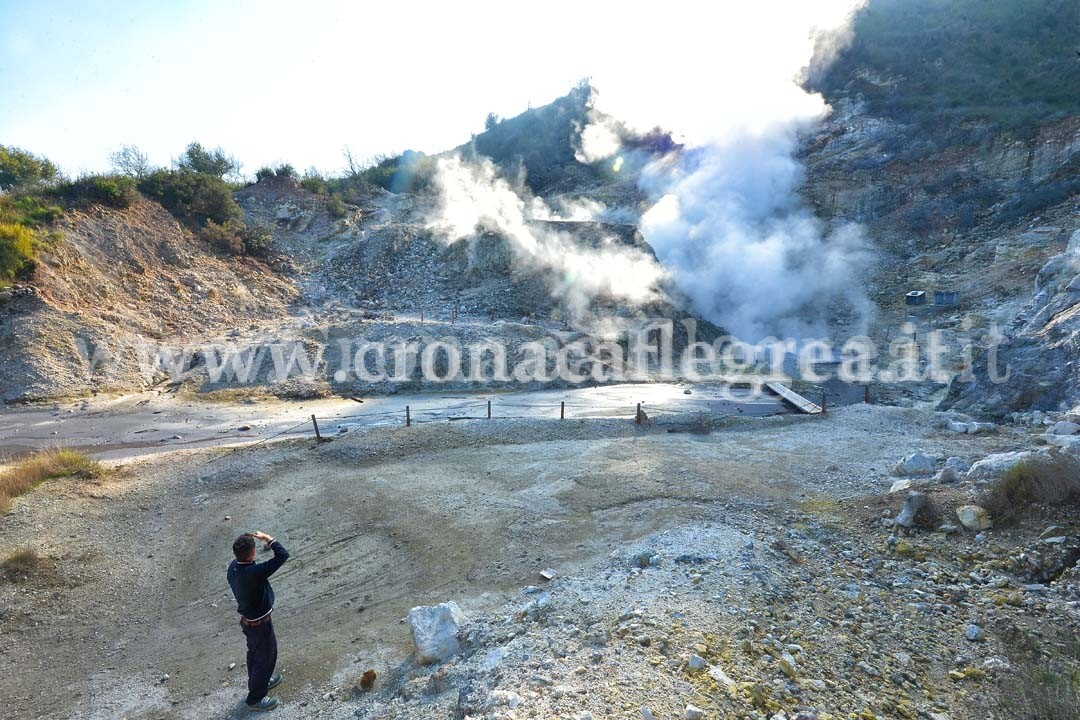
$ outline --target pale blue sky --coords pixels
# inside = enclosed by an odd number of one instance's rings
[[[0,0],[0,143],[17,145],[51,157],[70,172],[108,167],[108,154],[123,144],[139,145],[158,163],[166,163],[192,140],[223,147],[240,158],[249,174],[261,164],[288,160],[301,169],[313,164],[327,170],[342,167],[342,148],[348,145],[357,157],[411,148],[437,152],[467,140],[471,132],[481,131],[486,113],[514,114],[565,93],[585,71],[570,55],[534,45],[545,23],[527,21],[531,11],[512,13],[498,3],[394,3],[187,0],[167,2],[29,0]]]
[[[344,0],[0,0],[0,144],[16,145],[50,157],[70,173],[108,168],[108,154],[125,144],[138,145],[155,163],[166,164],[192,140],[223,148],[240,159],[249,175],[261,165],[287,161],[302,170],[312,165],[331,172],[342,168],[345,145],[359,158],[410,148],[434,153],[458,145],[482,129],[488,111],[510,116],[566,93],[581,77],[590,76],[600,91],[601,107],[640,128],[660,126],[703,140],[724,136],[733,125],[761,126],[820,111],[819,104],[790,82],[809,54],[809,28],[834,26],[861,0],[760,0],[756,2],[701,3],[697,0],[542,0],[522,2],[484,0],[348,2]]]

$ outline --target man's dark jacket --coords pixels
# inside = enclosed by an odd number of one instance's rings
[[[274,593],[268,578],[279,569],[289,557],[288,550],[276,539],[270,546],[275,556],[263,563],[232,561],[228,569],[227,578],[238,605],[237,609],[241,616],[249,620],[258,620],[266,616],[274,607]]]

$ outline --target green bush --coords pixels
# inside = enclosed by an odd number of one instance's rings
[[[1045,0],[1035,3],[1024,0],[869,0],[854,19],[852,42],[824,72],[810,79],[810,86],[823,92],[830,102],[841,96],[862,97],[872,112],[932,128],[961,128],[976,119],[1003,128],[1023,139],[1032,140],[1041,121],[1075,113],[1080,89],[1080,65],[1076,53],[1080,6],[1075,0]],[[951,145],[962,144],[959,139],[940,132]]]
[[[291,164],[283,163],[276,168],[275,172],[277,177],[288,177],[292,178],[296,177],[296,173],[295,169]]]
[[[14,279],[27,269],[32,266],[34,257],[34,234],[32,230],[23,225],[11,223],[0,223],[0,281],[9,281]]]
[[[127,208],[135,202],[139,196],[135,180],[131,177],[123,175],[86,175],[76,180],[63,183],[56,189],[56,194],[77,206],[97,204],[119,209]]]
[[[325,206],[330,215],[337,218],[341,218],[345,216],[347,211],[346,204],[340,195],[336,194],[332,194],[327,197],[325,202]]]
[[[271,167],[265,166],[256,171],[255,178],[256,176],[256,182],[261,182],[262,180],[271,178],[275,177],[275,172]]]
[[[222,148],[207,149],[197,142],[189,144],[182,155],[176,162],[177,169],[182,171],[213,176],[220,179],[231,173],[237,173],[241,167],[239,161],[225,154]]]
[[[15,187],[24,186],[30,186],[52,182],[61,177],[58,168],[49,160],[18,148],[0,145],[0,190],[8,190]]]
[[[190,227],[200,227],[208,220],[220,224],[242,221],[243,212],[232,196],[232,187],[222,179],[215,175],[187,170],[163,170],[152,173],[138,183],[138,188],[144,195],[158,201],[175,216]]]
[[[309,168],[300,181],[300,185],[308,191],[318,195],[325,195],[328,191],[328,184],[326,179],[314,168]]]
[[[263,256],[268,253],[273,237],[273,230],[271,226],[267,225],[258,225],[254,226],[246,226],[237,233],[243,244],[243,252],[250,255]]]
[[[0,223],[14,223],[33,228],[55,221],[64,213],[61,208],[52,204],[43,196],[36,194],[9,194],[0,197]]]
[[[221,250],[234,255],[244,255],[244,242],[238,231],[238,226],[231,222],[218,224],[212,220],[207,220],[205,225],[199,231],[199,236],[206,242]]]

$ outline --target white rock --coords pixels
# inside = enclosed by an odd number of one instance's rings
[[[967,481],[991,480],[999,477],[1017,465],[1032,461],[1038,455],[1034,451],[1015,451],[1010,452],[991,454],[973,464],[966,474]]]
[[[959,433],[967,433],[968,429],[968,423],[954,420],[949,420],[946,425],[946,429],[952,432]]]
[[[418,606],[409,610],[408,619],[421,663],[428,664],[445,660],[459,653],[461,649],[460,638],[461,629],[466,621],[465,615],[457,604],[453,601],[433,606]]]
[[[1080,424],[1080,405],[1078,405],[1069,410],[1066,414],[1066,419],[1067,421]]]
[[[701,720],[705,714],[704,710],[688,703],[684,711],[684,716],[685,720]]]
[[[1058,421],[1047,430],[1047,434],[1054,435],[1065,436],[1074,435],[1080,432],[1080,424],[1069,421]]]
[[[934,477],[934,482],[940,484],[952,484],[959,481],[959,476],[956,470],[950,467],[946,466]]]
[[[894,481],[889,490],[889,493],[894,493],[909,489],[915,486],[920,486],[928,484],[929,480],[918,478],[903,478],[898,480]]]
[[[961,524],[967,529],[973,531],[980,531],[988,529],[992,527],[992,521],[987,511],[982,507],[975,505],[967,505],[957,508],[956,513],[957,517]]]
[[[488,708],[503,706],[513,709],[517,708],[522,702],[522,698],[516,692],[505,690],[497,689],[490,692],[488,696],[487,703]]]
[[[707,663],[705,659],[697,655],[691,655],[687,664],[690,669],[694,671],[699,671],[705,669]]]
[[[708,673],[719,685],[731,690],[735,689],[737,683],[725,673],[723,669],[718,666],[714,665],[709,668]]]
[[[971,468],[971,463],[959,457],[954,456],[947,459],[944,466],[953,470],[957,473],[965,473]]]
[[[1041,436],[1044,441],[1050,445],[1062,448],[1073,453],[1080,449],[1080,435],[1056,435],[1047,433]]]
[[[997,427],[994,423],[987,422],[983,423],[975,422],[970,422],[967,427],[966,434],[973,434],[988,433],[996,431]]]
[[[935,459],[920,452],[916,452],[905,457],[897,463],[893,469],[893,474],[901,476],[932,475],[935,469]]]
[[[642,720],[656,720],[656,717],[648,707],[642,707],[640,712]]]

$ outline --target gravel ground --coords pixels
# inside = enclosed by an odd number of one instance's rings
[[[789,717],[813,707],[817,717],[985,718],[1008,680],[1010,627],[1047,635],[1076,624],[1076,579],[1069,575],[1043,590],[1025,589],[1016,548],[1037,548],[1041,525],[992,532],[982,542],[967,534],[923,533],[896,537],[881,516],[897,514],[904,494],[887,495],[892,464],[914,450],[975,460],[990,452],[1030,447],[1029,430],[1009,427],[984,436],[945,433],[943,416],[914,409],[851,405],[822,418],[781,416],[732,420],[711,433],[691,434],[657,421],[644,429],[624,420],[518,420],[449,422],[406,428],[371,428],[319,447],[292,442],[238,452],[182,450],[128,463],[100,484],[54,481],[23,497],[0,522],[0,558],[30,546],[44,558],[37,573],[0,579],[0,663],[17,671],[0,673],[5,718],[171,718],[243,717],[243,646],[224,576],[230,539],[245,529],[265,529],[283,539],[295,556],[275,578],[282,667],[288,676],[277,717],[635,718],[645,706],[658,718],[683,717],[687,703],[704,709],[707,717]],[[410,607],[455,599],[469,616],[464,653],[439,667],[417,665],[405,616]],[[930,495],[945,515],[969,498],[964,484],[932,488]],[[369,667],[380,675],[373,692],[360,693],[352,686]],[[964,638],[969,622],[983,628],[978,643]],[[547,584],[537,574],[547,567],[559,576]]]

